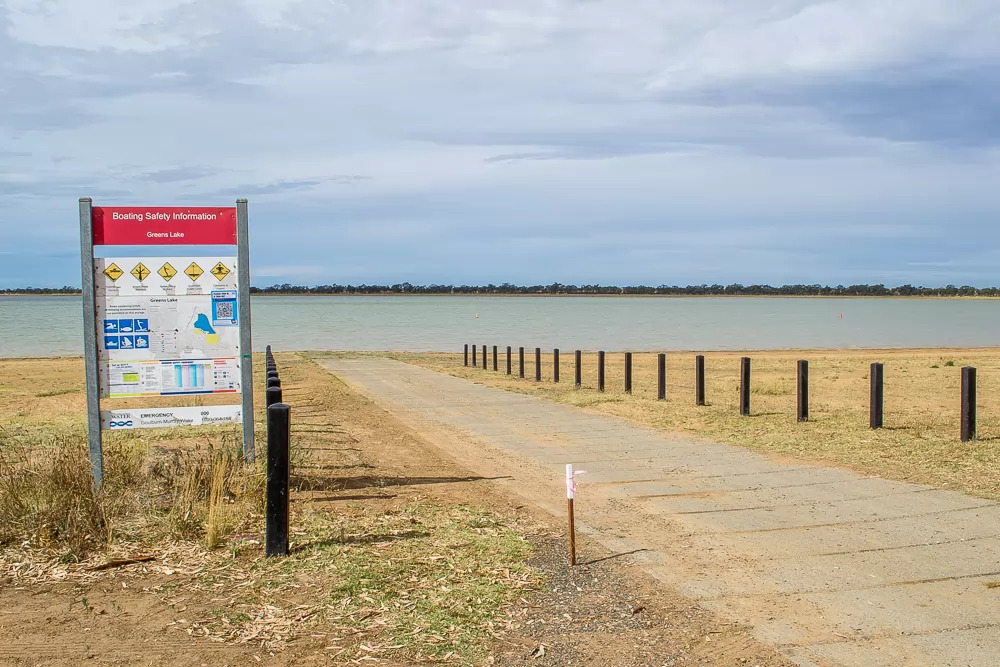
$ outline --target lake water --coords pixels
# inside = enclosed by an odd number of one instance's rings
[[[756,349],[995,346],[1000,344],[1000,302],[987,300],[796,298],[505,297],[447,296],[433,297],[374,296],[370,297],[268,297],[255,297],[252,302],[253,339],[256,350],[270,343],[275,350],[354,350],[461,351],[463,343],[588,350],[749,350]],[[80,297],[0,297],[0,357],[29,357],[79,355],[82,349]]]

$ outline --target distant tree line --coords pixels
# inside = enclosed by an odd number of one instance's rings
[[[569,285],[558,283],[547,285],[522,286],[506,283],[481,286],[459,285],[414,285],[407,283],[388,285],[338,285],[300,286],[286,283],[262,288],[251,287],[251,294],[299,295],[314,294],[416,294],[429,295],[452,294],[542,295],[622,295],[729,296],[982,296],[1000,297],[1000,288],[994,287],[983,288],[949,285],[942,287],[929,287],[906,285],[887,287],[882,284],[869,285],[865,284],[847,286],[799,285],[786,285],[775,287],[770,285],[714,284],[679,286],[635,286]]]
[[[274,295],[354,295],[401,294],[434,295],[453,294],[466,295],[485,294],[508,295],[663,295],[686,296],[871,296],[1000,297],[1000,287],[977,288],[970,286],[947,285],[943,287],[930,287],[907,285],[888,287],[882,284],[863,284],[846,286],[800,285],[785,285],[781,286],[761,285],[723,284],[676,286],[637,286],[569,285],[558,283],[547,285],[522,286],[506,283],[481,286],[463,285],[413,285],[409,283],[399,283],[391,285],[336,285],[303,286],[285,283],[262,288],[250,287],[251,294]],[[77,295],[82,292],[79,288],[64,286],[60,288],[41,288],[31,287],[0,290],[0,294],[17,295]]]
[[[59,288],[38,288],[29,286],[24,288],[4,289],[0,289],[0,294],[17,295],[77,295],[81,294],[81,289],[76,287],[66,286]]]

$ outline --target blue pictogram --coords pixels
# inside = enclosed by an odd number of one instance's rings
[[[116,350],[119,349],[119,336],[104,336],[104,345],[105,349],[112,349]]]
[[[148,324],[148,319],[133,319],[134,325],[134,329],[133,329],[135,333],[148,333],[149,329]]]
[[[134,338],[135,349],[145,349],[149,347],[149,335],[135,335]]]
[[[104,332],[107,334],[116,334],[119,332],[118,325],[118,319],[112,320],[104,320]]]
[[[134,330],[134,320],[130,319],[120,319],[118,321],[119,333],[132,333]]]
[[[134,336],[128,335],[124,335],[119,337],[119,349],[134,349]]]
[[[133,420],[114,420],[110,422],[110,428],[128,428],[133,427]]]

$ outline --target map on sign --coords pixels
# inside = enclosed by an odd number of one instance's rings
[[[200,357],[238,357],[238,331],[227,319],[221,326],[213,320],[213,303],[211,293],[201,296],[168,297],[161,299],[143,299],[129,296],[105,298],[98,303],[98,320],[102,333],[99,348],[107,360],[163,359]]]

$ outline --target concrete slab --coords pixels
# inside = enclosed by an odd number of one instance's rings
[[[793,506],[760,507],[751,509],[731,509],[723,507],[713,510],[689,511],[685,500],[666,497],[650,499],[646,501],[655,510],[675,515],[682,514],[700,532],[740,532],[778,530],[803,527],[878,521],[909,516],[921,516],[987,506],[993,503],[950,492],[916,489],[911,492],[873,498],[830,502],[801,503]]]
[[[688,536],[693,548],[728,549],[754,559],[780,559],[816,555],[870,551],[884,552],[886,557],[892,557],[890,552],[903,547],[926,544],[953,543],[1000,535],[1000,505],[989,504],[971,509],[914,517],[902,517],[875,522],[838,524],[783,531],[701,534]],[[789,539],[790,533],[798,533],[798,539]]]
[[[942,632],[855,642],[841,642],[815,646],[799,647],[786,651],[788,657],[803,665],[860,665],[880,667],[897,667],[901,665],[950,665],[968,667],[996,667],[1000,653],[1000,627],[992,624],[982,627],[958,629]]]

